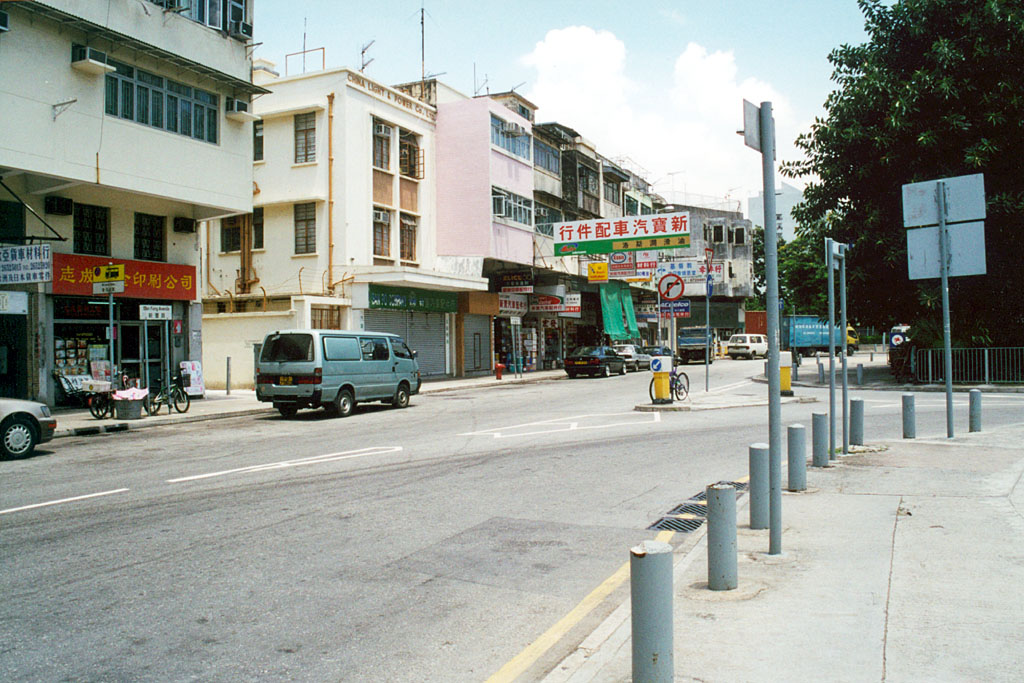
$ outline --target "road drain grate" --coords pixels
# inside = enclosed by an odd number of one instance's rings
[[[683,503],[672,508],[667,515],[648,527],[649,530],[671,530],[684,533],[688,533],[699,529],[704,522],[707,514],[706,499],[706,491],[701,491]],[[749,488],[746,482],[719,482],[733,486],[739,492],[744,492]]]

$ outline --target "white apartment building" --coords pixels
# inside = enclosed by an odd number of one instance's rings
[[[170,11],[171,3],[136,0],[85,2],[78,0],[0,2],[0,190],[0,378],[0,394],[34,398],[53,404],[60,393],[54,372],[76,377],[109,373],[112,366],[148,383],[202,354],[198,221],[252,211],[252,126],[236,117],[262,89],[251,84],[252,0],[198,2]],[[93,290],[97,266],[123,266],[123,290],[115,293],[113,307]],[[171,319],[150,323],[142,313],[145,306],[158,306]]]
[[[236,359],[232,376],[234,386],[251,386],[254,354],[268,331],[298,328],[361,329],[398,333],[416,350],[424,377],[456,373],[455,317],[469,292],[486,292],[488,284],[476,268],[463,272],[437,257],[435,107],[344,67],[281,77],[271,62],[256,60],[253,82],[272,91],[254,103],[253,215],[247,219],[209,222],[202,244],[206,252],[207,286],[204,292],[204,357],[207,382],[212,386],[223,386],[227,356]]]
[[[776,222],[779,236],[788,241],[792,241],[796,235],[795,231],[797,222],[793,215],[793,210],[797,204],[803,201],[803,193],[800,189],[783,182],[776,191]],[[749,197],[747,215],[754,226],[764,227],[764,194],[762,190],[756,197]]]

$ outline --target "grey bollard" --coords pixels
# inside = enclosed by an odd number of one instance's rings
[[[736,494],[735,487],[727,483],[717,483],[706,487],[708,556],[708,586],[710,590],[716,591],[736,589],[738,584],[737,555]]]
[[[864,403],[863,399],[851,399],[850,404],[850,445],[864,445]]]
[[[769,445],[764,443],[750,444],[748,451],[749,465],[749,491],[750,495],[749,504],[750,529],[766,529],[769,525]]]
[[[869,355],[869,359],[872,363],[873,361],[874,352],[872,351]]]
[[[815,467],[825,467],[829,464],[828,446],[829,432],[828,417],[828,413],[812,413],[812,465]]]
[[[969,432],[982,432],[981,391],[977,389],[972,389],[969,393]]]
[[[818,384],[824,384],[825,380],[824,366],[819,362],[817,366],[818,376]]]
[[[230,395],[231,391],[231,357],[226,357],[226,395]]]
[[[909,439],[917,438],[916,437],[914,394],[906,393],[902,395],[902,419],[903,439]]]
[[[630,569],[632,613],[632,676],[634,681],[654,681],[670,683],[674,680],[673,597],[673,557],[671,544],[652,540],[646,540],[630,550]]]
[[[788,427],[787,432],[787,441],[788,491],[803,491],[807,489],[806,478],[806,431],[804,426],[800,424],[795,424]]]
[[[792,375],[791,376],[791,382],[795,382],[799,380],[799,366],[795,363],[791,368]]]
[[[857,364],[856,369],[856,381],[857,385],[863,385],[863,379],[864,373],[863,364]]]

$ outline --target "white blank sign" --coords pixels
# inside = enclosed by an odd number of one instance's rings
[[[946,188],[946,215],[945,219],[947,223],[982,220],[986,217],[986,212],[983,173],[964,176],[952,177],[941,179]],[[936,194],[938,179],[902,185],[904,227],[913,227],[939,224]]]
[[[986,273],[984,226],[983,221],[948,225],[950,253],[948,276],[982,275]],[[925,227],[907,230],[907,247],[909,280],[940,278],[939,227]]]

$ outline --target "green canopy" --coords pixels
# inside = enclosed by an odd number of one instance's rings
[[[613,342],[629,340],[629,334],[623,325],[623,309],[620,294],[619,283],[615,282],[601,283],[599,288],[604,325],[604,329]]]
[[[635,315],[633,299],[627,283],[620,283],[620,297],[625,313],[626,322],[629,334],[632,339],[640,339],[640,334]]]

